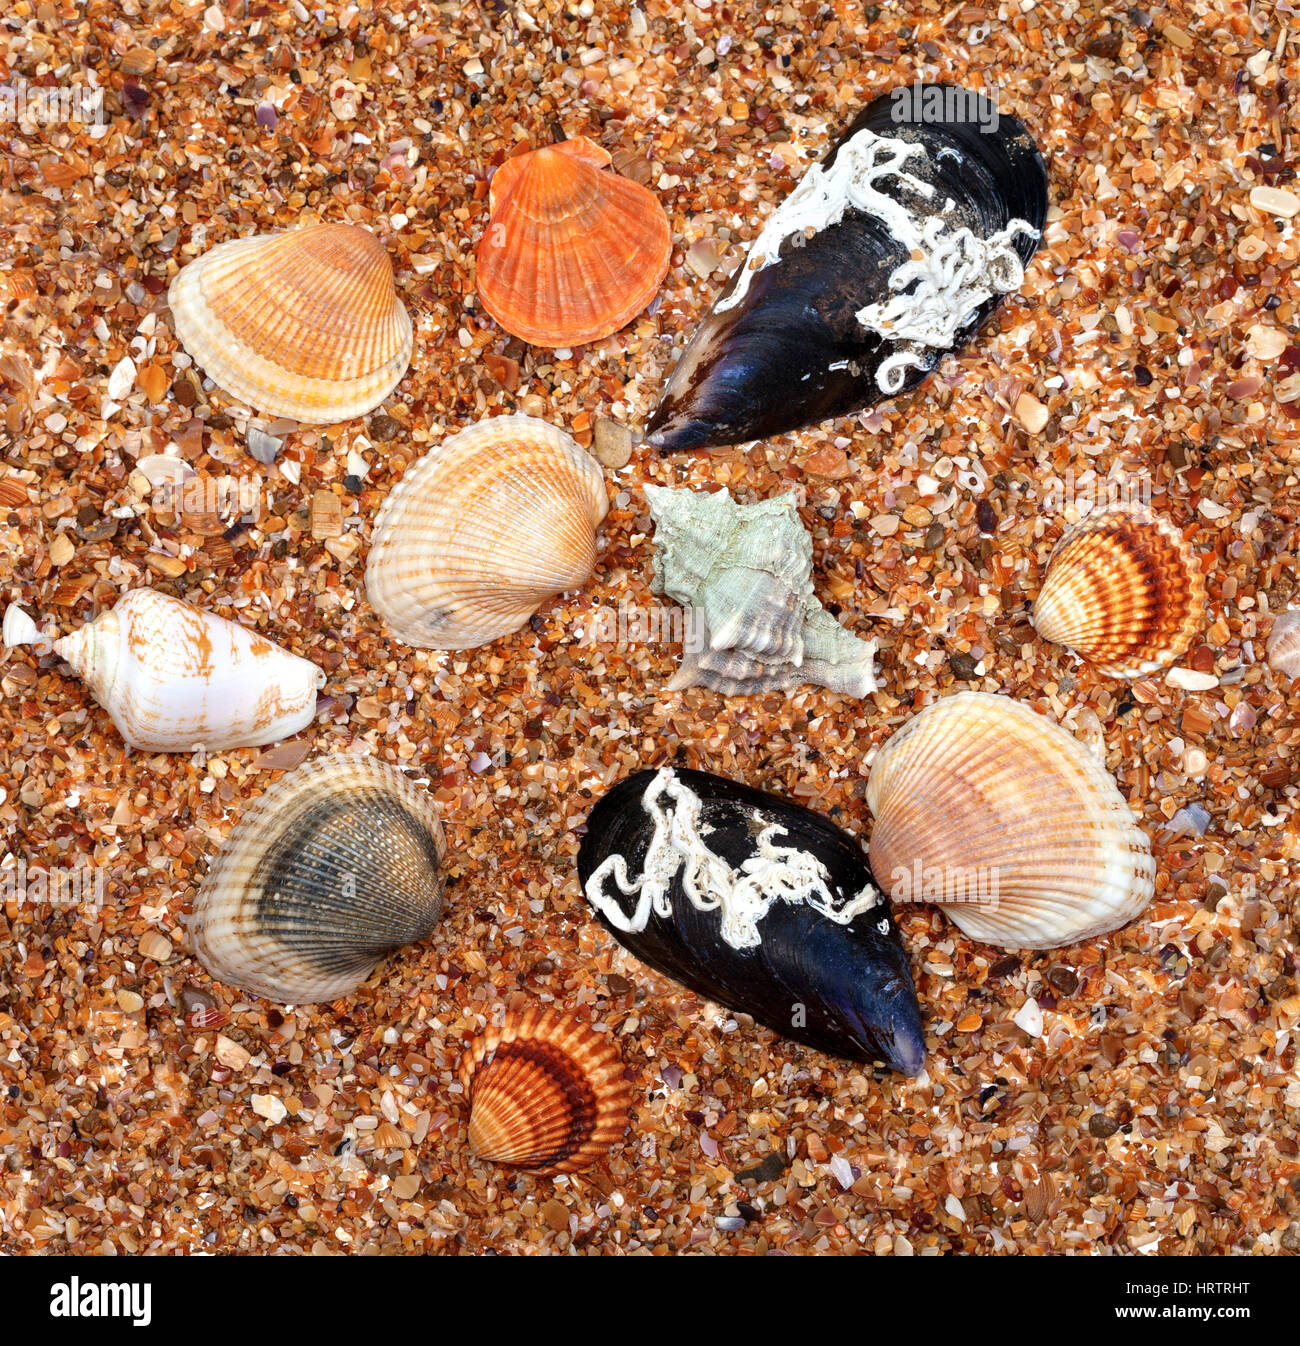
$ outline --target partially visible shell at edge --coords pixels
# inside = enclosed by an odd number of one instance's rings
[[[1277,616],[1270,631],[1266,644],[1267,662],[1271,668],[1292,679],[1300,677],[1300,610],[1292,609]]]
[[[229,836],[196,895],[188,928],[195,952],[213,978],[277,1002],[300,1004],[335,1000],[352,992],[387,954],[427,937],[442,911],[445,838],[430,794],[397,768],[372,759],[340,754],[308,763],[288,773],[255,802]]]
[[[590,578],[596,561],[596,532],[609,506],[601,467],[564,432],[536,418],[514,415],[490,418],[458,432],[412,465],[386,498],[376,521],[365,578],[368,600],[401,640],[418,648],[465,649],[485,644],[517,630],[550,597],[582,587]]]
[[[460,1079],[471,1106],[469,1133],[471,1148],[480,1158],[545,1174],[569,1173],[592,1166],[622,1139],[628,1127],[631,1091],[618,1050],[613,1042],[570,1014],[551,1007],[529,1005],[472,1041],[460,1064]]]
[[[1102,674],[1115,677],[1138,677],[1169,666],[1186,651],[1205,616],[1206,593],[1201,567],[1180,533],[1169,521],[1142,508],[1122,506],[1095,512],[1066,532],[1053,553],[1033,613],[1035,626],[1041,638],[1070,647]]]

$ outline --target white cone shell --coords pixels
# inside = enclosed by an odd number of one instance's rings
[[[200,746],[210,751],[267,744],[294,735],[314,719],[317,693],[326,675],[310,661],[291,654],[252,630],[152,589],[136,589],[123,596],[113,609],[53,645],[56,653],[69,664],[109,714],[126,743],[145,751],[191,751]]]
[[[1005,948],[1040,949],[1072,944],[1119,928],[1143,911],[1154,893],[1154,866],[1148,840],[1113,780],[1089,749],[1059,725],[1007,696],[965,691],[942,699],[915,715],[882,746],[871,768],[866,799],[875,819],[869,852],[876,881],[897,900],[936,901],[967,935]]]
[[[487,419],[456,434],[412,465],[387,497],[376,520],[366,574],[368,600],[402,641],[419,648],[464,649],[486,644],[521,627],[547,598],[582,587],[590,577],[596,560],[595,535],[609,505],[601,468],[565,432],[525,415]]]

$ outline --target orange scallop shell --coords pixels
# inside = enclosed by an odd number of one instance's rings
[[[673,240],[663,206],[648,188],[607,170],[611,156],[588,138],[579,136],[506,160],[495,172],[490,191],[491,217],[478,250],[478,292],[485,309],[508,332],[537,346],[570,347],[601,339],[617,331],[648,305],[666,274]]]
[[[1034,624],[1041,638],[1067,646],[1097,668],[1096,672],[1113,677],[1137,677],[1170,665],[1185,652],[1204,619],[1206,595],[1202,569],[1178,530],[1168,521],[1138,507],[1116,507],[1092,514],[1065,534],[1052,555],[1033,613]]]
[[[397,385],[409,364],[413,340],[410,318],[396,293],[389,254],[369,230],[346,224],[323,224],[224,242],[185,266],[170,285],[169,297],[176,334],[187,352],[221,388],[263,412],[317,425],[361,416],[381,403]]]
[[[489,1029],[469,1046],[460,1063],[460,1079],[471,1105],[469,1132],[470,1146],[480,1158],[545,1174],[569,1173],[591,1166],[622,1138],[628,1126],[631,1092],[618,1051],[611,1041],[568,1013],[551,1008],[532,1006],[509,1015],[501,1025]]]

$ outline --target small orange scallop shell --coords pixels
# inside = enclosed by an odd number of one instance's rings
[[[460,1063],[460,1079],[471,1105],[469,1137],[473,1152],[484,1159],[544,1174],[568,1173],[592,1166],[623,1137],[629,1122],[631,1091],[618,1050],[611,1041],[566,1012],[534,1005],[509,1015],[501,1025],[489,1029],[469,1046]]]
[[[1202,568],[1173,524],[1141,508],[1117,507],[1093,514],[1066,532],[1053,554],[1032,617],[1041,638],[1070,647],[1104,676],[1137,677],[1170,665],[1185,652],[1204,619],[1206,596]]]
[[[491,217],[478,250],[478,292],[485,309],[510,333],[536,346],[572,347],[614,334],[647,306],[666,274],[672,245],[671,231],[662,205],[648,188],[607,170],[609,154],[581,135],[505,161],[494,174],[490,195]]]
[[[263,412],[315,424],[334,423],[367,413],[384,400],[404,375],[413,348],[410,318],[396,295],[390,258],[381,243],[365,229],[346,224],[324,224],[222,243],[181,269],[168,291],[176,332],[187,353],[227,392]]]

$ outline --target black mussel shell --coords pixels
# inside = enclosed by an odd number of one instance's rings
[[[882,1061],[909,1076],[918,1073],[924,1061],[923,1030],[907,956],[885,898],[844,925],[803,903],[778,898],[757,924],[762,941],[755,947],[735,948],[721,937],[722,917],[719,909],[701,910],[684,894],[680,868],[669,888],[671,917],[651,913],[644,929],[634,934],[619,930],[594,906],[595,914],[620,943],[649,966],[733,1011],[744,1012],[781,1035],[833,1055],[860,1061]],[[736,870],[757,853],[757,836],[765,823],[778,822],[785,831],[774,836],[774,845],[810,850],[825,867],[837,909],[871,885],[871,874],[856,840],[823,817],[778,797],[711,774],[675,768],[671,775],[702,801],[700,831],[709,849]],[[590,813],[577,861],[584,892],[593,873],[613,854],[624,857],[629,878],[640,876],[655,826],[642,800],[659,773],[648,769],[625,779],[601,798]],[[612,877],[601,886],[629,914],[637,897],[623,895]]]
[[[715,306],[734,291],[747,262],[735,273],[671,373],[661,403],[647,426],[647,439],[665,452],[739,443],[784,433],[856,411],[886,398],[875,375],[895,346],[858,322],[858,310],[891,298],[887,280],[908,254],[880,219],[850,207],[839,222],[808,238],[801,234],[782,243],[778,260],[751,275],[748,292],[736,307],[720,312]],[[824,160],[828,167],[848,141],[865,128],[883,137],[922,142],[929,153],[908,158],[905,171],[935,189],[932,199],[940,210],[950,197],[954,206],[944,218],[985,240],[1019,218],[1042,234],[1048,207],[1047,174],[1041,155],[1024,125],[980,95],[941,84],[898,88],[874,100],[852,122]],[[908,368],[894,396],[920,385],[947,351],[925,350],[920,367]],[[961,336],[973,335],[1001,301],[997,294],[980,306]],[[1015,250],[1026,265],[1038,247],[1038,238],[1022,233],[1014,241]],[[961,120],[943,121],[938,112],[948,95],[960,96]],[[909,192],[908,209],[925,210],[925,203]]]

